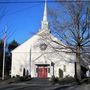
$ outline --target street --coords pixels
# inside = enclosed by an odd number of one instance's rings
[[[80,84],[82,85],[73,84],[61,85],[57,84],[53,85],[47,80],[49,79],[31,79],[33,80],[22,82],[17,83],[5,84],[0,84],[0,90],[90,90],[90,84]]]
[[[53,85],[47,80],[49,79],[32,79],[32,80],[18,83],[5,84],[1,84],[0,86],[0,90],[51,90],[57,87],[58,86],[60,85]]]
[[[32,84],[28,84],[22,83],[20,84],[12,84],[0,86],[0,90],[51,90],[49,89],[53,86],[48,85],[44,85]]]
[[[90,90],[90,84],[83,84],[81,85],[75,85],[67,87],[62,87],[64,88],[60,87],[54,90]]]

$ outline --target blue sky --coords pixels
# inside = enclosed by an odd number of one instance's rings
[[[39,31],[41,24],[42,18],[43,18],[44,2],[38,2],[41,1],[45,1],[43,0],[3,0],[5,2],[11,1],[14,2],[12,1],[16,2],[18,1],[23,2],[23,1],[27,2],[29,1],[29,3],[4,3],[0,3],[0,7],[1,5],[3,9],[2,10],[5,15],[0,21],[0,31],[4,30],[4,27],[7,26],[7,42],[10,42],[15,39],[17,42],[21,44],[22,43],[28,39],[32,36]],[[54,3],[49,2],[48,4],[47,2],[47,7],[52,6],[50,7],[55,8],[55,3],[53,2]],[[61,21],[63,21],[64,18],[62,16],[63,16],[62,14],[64,13],[61,13]],[[3,38],[3,34],[0,33],[0,38]],[[56,0],[52,0],[50,1],[54,1]],[[1,0],[0,1],[1,2],[3,1]],[[46,0],[48,1],[50,0]],[[62,12],[62,9],[61,10]]]
[[[24,42],[31,37],[36,33],[39,31],[41,24],[42,18],[43,18],[44,2],[38,2],[41,1],[45,1],[43,0],[0,0],[0,11],[3,15],[4,14],[6,15],[1,19],[0,20],[0,38],[3,38],[3,34],[1,33],[4,29],[5,26],[7,26],[7,42],[10,42],[15,39],[19,44],[20,42],[20,44]],[[70,18],[65,10],[65,8],[61,5],[60,7],[59,5],[60,16],[59,18],[61,22],[70,20]],[[51,7],[55,9],[56,5],[57,6],[55,2],[52,3],[50,2],[47,3],[48,8]],[[20,2],[18,3],[1,3],[3,2]],[[28,3],[19,3],[21,2],[30,2]],[[54,0],[46,0],[49,1],[56,1]]]
[[[13,40],[14,39],[16,40],[20,43],[22,43],[29,38],[35,33],[38,32],[38,31],[40,27],[41,22],[43,15],[44,3],[40,3],[42,2],[39,3],[0,3],[4,8],[5,6],[5,15],[0,22],[0,30],[1,28],[0,32],[1,31],[4,29],[5,25],[6,25],[8,29],[7,34],[7,39],[8,37],[7,41],[9,42]],[[0,38],[4,37],[2,35],[1,34]],[[31,0],[29,1],[31,2]]]

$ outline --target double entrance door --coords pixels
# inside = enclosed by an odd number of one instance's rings
[[[41,66],[37,68],[37,76],[40,78],[47,78],[48,76],[48,71],[47,67],[43,66]]]

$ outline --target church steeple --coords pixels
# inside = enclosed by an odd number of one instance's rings
[[[41,32],[42,30],[46,32],[50,32],[48,27],[48,23],[47,14],[47,4],[46,0],[45,0],[44,11],[43,19],[41,25]]]
[[[47,21],[47,5],[46,0],[45,0],[45,4],[44,9],[43,21]]]

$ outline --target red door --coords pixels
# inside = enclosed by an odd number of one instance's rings
[[[47,68],[45,67],[38,67],[38,71],[37,74],[38,72],[38,77],[41,78],[47,78],[47,73],[48,75],[47,70]]]

